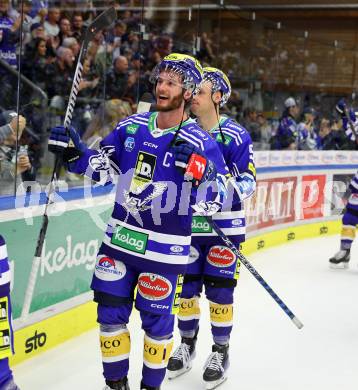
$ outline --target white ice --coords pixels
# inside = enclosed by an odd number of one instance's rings
[[[218,388],[225,390],[358,390],[358,244],[353,245],[350,268],[346,270],[331,270],[328,266],[328,258],[336,252],[339,246],[339,236],[332,236],[294,242],[251,255],[249,259],[272,288],[304,324],[304,328],[299,330],[247,270],[243,267],[236,296],[234,327],[231,339],[229,379]],[[67,342],[56,348],[14,367],[16,381],[22,390],[102,390],[104,386],[98,342],[97,330],[93,330]],[[211,340],[207,303],[202,298],[202,311],[201,326],[197,348],[198,352],[192,371],[172,381],[165,380],[162,390],[203,389],[201,380],[203,364],[210,352]],[[140,329],[139,316],[135,313],[130,324],[132,346],[129,379],[132,390],[139,389],[141,374],[143,333]],[[174,345],[178,345],[179,338],[177,331]]]

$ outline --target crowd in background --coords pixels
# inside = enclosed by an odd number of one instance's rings
[[[86,0],[68,1],[53,1],[27,0],[16,2],[0,0],[0,111],[16,109],[18,75],[4,67],[3,62],[18,70],[20,66],[21,74],[43,91],[42,95],[28,83],[21,82],[21,114],[26,117],[27,124],[20,142],[28,145],[33,169],[39,170],[47,139],[47,132],[50,127],[62,123],[73,79],[76,63],[86,27],[103,9],[112,5],[123,5],[126,1],[90,1]],[[104,137],[119,120],[135,112],[138,99],[145,92],[151,92],[153,87],[149,81],[150,71],[163,57],[173,51],[192,53],[192,44],[184,44],[174,39],[174,35],[163,31],[154,25],[148,26],[146,32],[141,31],[142,16],[140,11],[127,11],[120,7],[113,27],[98,32],[89,44],[72,124],[89,144],[95,136]],[[232,98],[224,111],[246,127],[252,138],[256,149],[341,150],[357,148],[345,137],[339,118],[329,117],[320,113],[320,109],[298,103],[294,98],[282,99],[282,117],[273,116],[246,103],[233,82]],[[208,33],[202,33],[201,48],[197,55],[201,61],[212,64],[215,54],[215,43]],[[229,57],[223,53],[226,71],[232,77],[238,65],[233,64],[231,70]],[[24,21],[20,38],[21,17],[19,12],[22,5],[24,13]],[[235,62],[241,66],[245,61],[238,57]]]

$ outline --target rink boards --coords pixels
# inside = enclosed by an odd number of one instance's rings
[[[96,313],[89,286],[98,248],[100,244],[105,226],[113,204],[114,194],[108,189],[87,189],[67,190],[60,192],[56,203],[52,208],[49,225],[29,315],[24,318],[20,316],[37,237],[41,224],[44,197],[32,200],[4,198],[0,200],[0,232],[7,239],[9,255],[14,273],[12,297],[16,332],[15,343],[16,355],[13,362],[18,362],[48,349],[95,326]],[[287,158],[287,152],[260,152],[255,155],[258,172],[257,196],[246,205],[249,237],[243,249],[246,254],[291,241],[330,234],[337,234],[340,229],[339,216],[343,207],[341,197],[350,178],[358,168],[355,152],[336,152],[318,153],[316,157],[310,152],[291,152],[296,158]],[[306,157],[302,164],[302,154]]]

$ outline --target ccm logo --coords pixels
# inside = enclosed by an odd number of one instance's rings
[[[153,304],[150,305],[151,307],[161,309],[169,309],[169,306],[167,305],[162,305],[153,303]]]
[[[47,338],[46,333],[37,333],[37,331],[36,329],[34,336],[33,336],[25,341],[25,345],[26,349],[25,348],[25,353],[31,353],[32,351],[42,347],[46,344]]]
[[[144,142],[143,145],[153,148],[157,149],[158,147],[158,145],[148,142]]]

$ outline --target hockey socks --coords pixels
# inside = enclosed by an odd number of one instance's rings
[[[153,387],[154,389],[159,388],[161,384],[164,379],[169,358],[170,357],[173,345],[173,339],[171,334],[169,337],[159,339],[153,338],[146,334],[144,338],[144,354],[143,358],[142,383],[149,387],[149,388]]]

